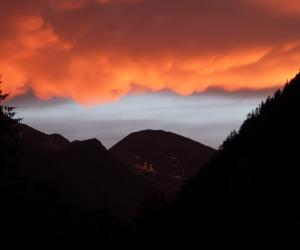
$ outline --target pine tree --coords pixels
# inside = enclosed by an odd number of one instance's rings
[[[5,167],[8,163],[9,158],[13,156],[16,149],[16,138],[18,138],[19,133],[16,125],[21,121],[17,118],[13,118],[15,117],[15,107],[11,107],[9,106],[3,105],[3,102],[7,99],[8,95],[8,94],[3,93],[3,92],[0,88],[0,167],[1,169],[1,165]],[[0,84],[2,84],[2,81],[0,81]]]

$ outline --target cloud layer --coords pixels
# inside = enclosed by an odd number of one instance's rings
[[[300,5],[298,0],[223,0],[89,0],[0,0],[0,68],[6,89],[14,96],[31,90],[39,97],[44,99],[52,97],[71,98],[81,103],[86,103],[112,101],[131,92],[148,90],[153,91],[170,90],[182,95],[186,95],[212,88],[220,88],[231,91],[241,89],[261,89],[270,88],[282,84],[298,70],[300,54]]]
[[[46,101],[37,99],[30,93],[10,99],[9,105],[16,106],[17,108],[18,117],[23,117],[23,122],[41,131],[48,133],[59,133],[71,140],[82,140],[96,137],[108,148],[112,146],[130,133],[146,129],[160,129],[177,133],[188,137],[213,147],[218,148],[222,142],[233,129],[238,129],[248,113],[252,110],[264,99],[269,95],[273,93],[273,89],[251,92],[234,92],[230,93],[219,90],[212,90],[186,97],[177,95],[169,92],[153,93],[149,93],[141,95],[129,95],[111,103],[98,105],[88,106],[78,104],[70,101],[55,99]]]

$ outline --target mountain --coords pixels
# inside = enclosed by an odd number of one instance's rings
[[[108,151],[96,138],[83,141],[70,141],[58,134],[45,134],[24,124],[17,125],[18,134],[15,139],[18,146],[11,167],[0,168],[0,196],[2,200],[1,214],[5,215],[2,219],[2,228],[6,230],[7,240],[17,237],[25,242],[42,241],[61,241],[77,243],[82,242],[106,242],[118,238],[129,239],[133,224],[126,225],[130,219],[136,218],[139,213],[143,211],[146,199],[153,197],[162,192],[174,196],[187,178],[194,176],[201,166],[206,163],[215,151],[208,147],[184,137],[169,132],[148,130],[131,134]],[[86,244],[81,247],[86,248]]]
[[[78,206],[88,208],[106,208],[121,216],[130,217],[135,215],[140,203],[150,194],[156,190],[153,186],[134,174],[125,166],[113,157],[107,149],[96,139],[70,142],[60,135],[56,134],[48,135],[40,132],[26,125],[20,125],[20,131],[22,138],[22,143],[19,154],[19,164],[25,166],[27,173],[39,180],[42,178],[49,178],[53,181],[58,182],[61,187],[60,193],[64,193],[64,199],[71,203],[76,202]]]
[[[118,230],[118,226],[132,218],[136,217],[143,201],[154,193],[158,192],[154,186],[135,174],[123,164],[118,161],[97,139],[70,142],[59,134],[48,135],[23,124],[19,124],[18,149],[15,153],[13,164],[9,167],[0,167],[1,227],[5,233],[0,238],[13,242],[16,237],[23,242],[49,242],[62,241],[75,243],[84,242],[92,243],[111,240],[112,233]],[[86,249],[86,244],[82,248]]]
[[[152,183],[167,196],[172,197],[178,192],[180,188],[187,179],[195,175],[204,164],[206,164],[215,152],[214,149],[192,140],[176,134],[159,130],[143,130],[145,131],[136,132],[129,135],[112,147],[109,151],[118,159],[130,168],[135,173],[141,176],[148,181]]]
[[[210,162],[201,169],[196,177],[189,181],[175,201],[165,208],[142,219],[139,228],[136,238],[137,244],[147,241],[149,233],[155,231],[155,239],[148,245],[149,249],[157,244],[163,245],[167,243],[169,247],[176,246],[195,247],[203,249],[299,249],[300,217],[300,125],[300,73],[282,89],[276,92],[273,97],[269,97],[255,110],[250,114],[237,132],[233,131],[224,142],[220,149]]]

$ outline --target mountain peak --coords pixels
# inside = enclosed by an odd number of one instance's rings
[[[20,131],[21,136],[26,143],[28,143],[33,146],[36,147],[40,148],[41,147],[45,148],[58,149],[69,144],[69,141],[61,135],[59,134],[51,134],[49,135],[45,133],[39,131],[25,124],[20,124],[19,123],[18,128]]]
[[[129,135],[144,134],[171,134],[173,133],[168,131],[162,130],[146,129],[144,130],[142,130],[134,132],[128,135],[131,136]]]
[[[190,177],[195,175],[201,167],[209,161],[210,157],[214,154],[215,150],[200,143],[174,133],[161,130],[152,130],[148,129],[132,133],[111,148],[110,151],[112,154],[135,172],[155,184],[163,193],[171,195],[176,193],[185,180]]]
[[[77,140],[76,140],[70,143],[69,146],[70,150],[82,150],[84,149],[86,151],[95,152],[102,153],[100,152],[106,153],[107,151],[107,150],[99,140],[95,138],[91,138],[93,139],[81,140],[83,141]]]
[[[197,145],[198,147],[201,145],[205,148],[209,150],[213,150],[213,149],[191,139],[175,133],[169,131],[159,130],[145,129],[147,130],[143,130],[131,133],[111,148],[112,151],[121,144],[126,143],[128,147],[131,143],[135,145],[136,147],[139,143],[138,147],[144,147],[148,146],[150,147],[152,146],[161,148],[169,147],[173,147],[176,145],[172,145],[172,142],[177,142],[175,143],[181,142],[185,142],[191,144]]]

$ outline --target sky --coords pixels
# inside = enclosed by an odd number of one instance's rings
[[[212,89],[204,93],[194,94],[190,96],[182,96],[169,92],[134,94],[129,95],[111,103],[106,103],[99,105],[82,105],[70,100],[58,99],[53,99],[46,101],[37,100],[32,93],[14,98],[9,103],[17,107],[17,113],[18,117],[23,118],[22,122],[48,134],[57,133],[64,135],[68,140],[83,140],[91,138],[98,138],[108,149],[129,134],[133,132],[148,129],[170,131],[195,140],[217,149],[230,132],[234,129],[238,130],[242,122],[248,113],[252,110],[266,97],[272,94],[275,90],[269,89],[258,91],[239,91],[229,93],[219,89]]]
[[[300,46],[300,0],[111,0],[0,0],[0,71],[3,82],[2,87],[20,105],[19,112],[26,122],[35,126],[44,131],[60,131],[69,138],[77,138],[96,137],[101,139],[108,147],[126,133],[146,128],[160,128],[177,132],[206,143],[215,147],[220,144],[228,132],[237,127],[251,110],[274,89],[282,87],[299,70]]]

